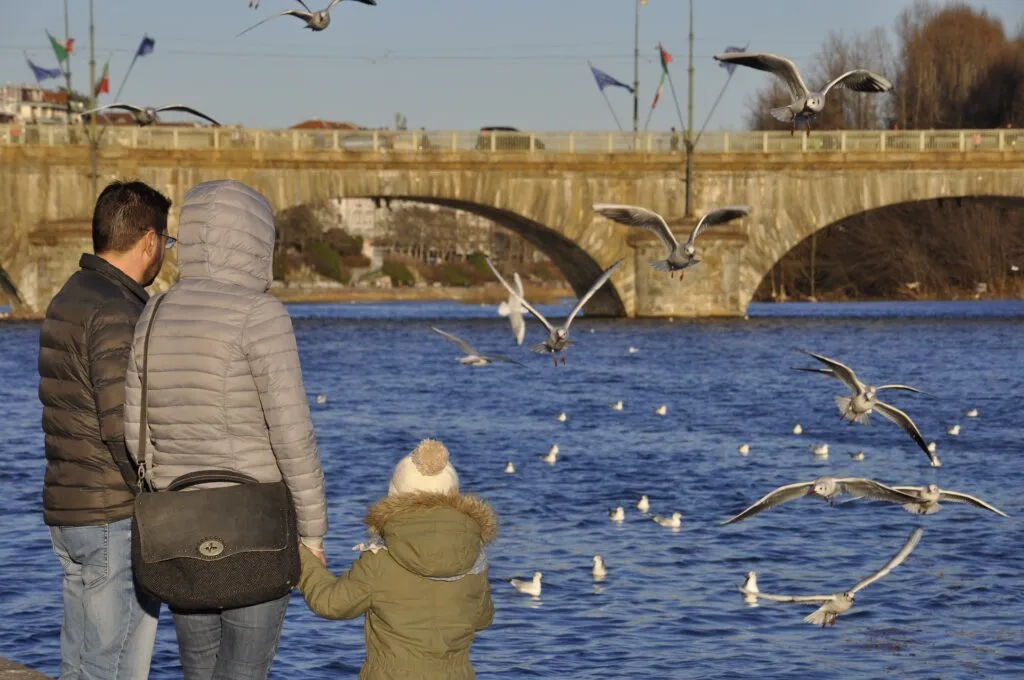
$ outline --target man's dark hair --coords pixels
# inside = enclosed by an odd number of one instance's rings
[[[130,250],[150,229],[162,233],[166,230],[167,218],[172,201],[158,191],[140,181],[123,182],[117,181],[108,185],[102,192],[97,200],[92,220],[92,236],[94,252],[98,254],[108,252],[122,252]]]

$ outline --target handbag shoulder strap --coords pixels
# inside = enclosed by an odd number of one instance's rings
[[[141,462],[139,468],[139,491],[145,486],[154,491],[152,478],[153,460],[152,450],[148,446],[148,363],[151,337],[159,308],[167,297],[167,293],[163,293],[155,302],[145,337],[143,352],[143,362],[141,374],[141,396],[140,425],[137,457]]]

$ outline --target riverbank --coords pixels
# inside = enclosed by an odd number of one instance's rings
[[[23,666],[8,659],[0,658],[0,680],[51,680],[48,676]]]
[[[508,292],[498,284],[479,287],[410,287],[388,288],[323,287],[312,285],[274,286],[270,292],[283,302],[305,303],[356,302],[424,302],[451,301],[468,304],[498,304],[508,299]],[[575,295],[572,289],[567,287],[534,287],[526,285],[525,290],[526,299],[539,304],[551,304]]]

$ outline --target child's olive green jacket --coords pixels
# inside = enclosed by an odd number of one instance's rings
[[[329,619],[351,619],[365,613],[366,660],[359,676],[360,680],[407,679],[429,679],[462,680],[476,677],[468,655],[475,633],[491,624],[493,613],[484,549],[497,535],[497,518],[489,506],[479,498],[454,494],[420,494],[386,497],[371,508],[364,519],[372,534],[381,537],[386,549],[364,552],[347,573],[335,578],[311,553],[303,550],[299,588],[312,612]]]

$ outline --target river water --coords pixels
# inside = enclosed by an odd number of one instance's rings
[[[328,550],[333,570],[345,569],[364,535],[360,520],[368,505],[385,493],[392,464],[424,437],[442,438],[451,450],[465,489],[491,501],[502,520],[501,536],[489,553],[497,619],[473,646],[477,670],[483,678],[786,678],[819,677],[988,678],[1024,676],[1024,498],[1015,485],[1024,479],[1024,432],[1020,424],[1024,391],[1024,302],[753,306],[749,320],[690,322],[579,319],[566,367],[513,347],[507,324],[488,307],[430,304],[291,305],[309,395],[327,394],[328,403],[312,407],[329,487],[331,523]],[[0,464],[4,518],[0,528],[0,654],[55,674],[61,613],[60,570],[41,519],[42,442],[35,370],[38,324],[0,324],[0,400],[5,406]],[[824,474],[864,476],[895,484],[937,484],[980,496],[1011,515],[1008,519],[950,503],[937,515],[918,517],[892,507],[859,502],[834,509],[806,498],[726,528],[717,524],[776,486]],[[910,382],[934,396],[895,393],[893,400],[912,415],[945,462],[937,471],[896,427],[875,417],[870,427],[842,425],[831,399],[840,387],[829,379],[789,370],[806,363],[793,347],[805,347],[847,361],[869,382]],[[353,678],[363,658],[362,623],[317,620],[297,597],[289,611],[273,678]],[[748,607],[735,587],[754,569],[765,592],[811,594],[843,591],[885,563],[917,525],[924,528],[923,540],[904,565],[858,594],[854,608],[827,631],[801,622],[812,607],[764,602]],[[529,365],[469,369],[455,364],[456,349],[429,332],[431,324],[462,335],[485,351],[511,353]],[[151,677],[180,678],[172,625],[164,613]],[[663,530],[633,507],[641,493],[650,495],[653,513],[683,512],[682,531]],[[504,579],[544,573],[544,591],[539,601],[517,594]],[[595,584],[589,570],[595,552],[605,556],[610,576]],[[606,509],[625,505],[627,521],[612,525]],[[553,467],[539,459],[556,442],[562,453]],[[818,460],[808,449],[829,442],[831,457]],[[528,343],[541,340],[540,326],[530,321]],[[953,423],[963,424],[959,438],[945,434]],[[515,461],[516,475],[502,473],[506,460]],[[865,461],[854,462],[847,453],[864,449]],[[736,453],[741,442],[752,446],[747,458]],[[980,418],[963,418],[968,408],[978,408]],[[608,408],[621,398],[623,411]]]

